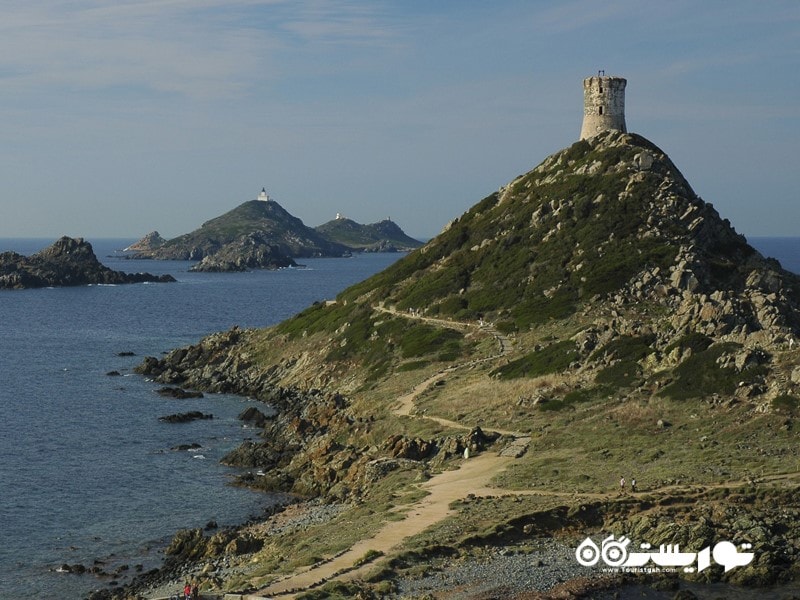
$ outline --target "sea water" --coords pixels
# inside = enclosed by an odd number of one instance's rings
[[[178,400],[159,397],[157,385],[131,372],[145,355],[158,355],[177,346],[194,343],[204,335],[234,327],[260,327],[277,323],[318,300],[333,298],[337,292],[392,264],[401,254],[366,254],[347,259],[307,259],[306,268],[242,273],[188,273],[188,261],[124,261],[116,251],[133,240],[91,240],[101,260],[115,270],[173,274],[178,283],[0,291],[0,598],[80,599],[91,589],[108,585],[108,580],[56,572],[62,563],[91,566],[99,558],[108,572],[127,564],[132,572],[139,563],[146,569],[158,566],[171,533],[183,527],[202,527],[213,519],[221,525],[235,524],[262,513],[274,500],[269,496],[227,485],[234,471],[218,465],[220,457],[256,432],[244,429],[236,417],[251,401],[234,396],[208,395],[203,399]],[[749,241],[765,255],[778,258],[784,267],[800,274],[800,238],[754,238]],[[29,254],[47,246],[52,240],[0,239],[0,249]],[[160,422],[158,417],[191,410],[214,414],[213,420],[174,425]],[[179,444],[196,444],[202,447],[194,452],[171,450]]]
[[[99,559],[107,572],[127,564],[118,581],[135,574],[137,564],[144,570],[158,566],[171,535],[180,528],[203,527],[212,520],[221,526],[236,524],[264,513],[275,497],[227,485],[235,471],[219,465],[220,457],[257,432],[244,428],[237,417],[252,401],[235,396],[207,395],[201,399],[179,400],[158,396],[159,385],[131,372],[146,355],[158,356],[175,347],[197,342],[204,335],[233,327],[260,327],[275,324],[318,300],[332,299],[338,292],[393,263],[401,254],[360,254],[352,258],[303,260],[304,268],[238,273],[190,273],[190,262],[125,260],[115,251],[133,240],[91,240],[98,258],[115,270],[173,274],[178,283],[0,291],[0,598],[78,599],[92,589],[109,585],[109,580],[57,572],[61,564],[91,566]],[[29,254],[49,245],[53,240],[5,240],[0,240],[0,249]],[[190,411],[214,414],[214,419],[181,424],[162,423],[158,417]],[[172,450],[182,444],[200,444],[194,451]]]

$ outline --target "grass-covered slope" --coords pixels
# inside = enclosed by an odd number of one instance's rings
[[[342,294],[350,300],[368,292],[372,299],[407,307],[424,307],[428,312],[473,320],[481,315],[499,320],[506,329],[524,330],[552,319],[569,316],[592,299],[625,288],[637,274],[658,269],[661,274],[677,264],[688,247],[702,264],[697,288],[710,293],[716,289],[742,291],[750,268],[749,259],[757,253],[710,206],[698,198],[666,155],[640,136],[610,133],[588,141],[581,141],[545,160],[541,165],[475,205],[439,236],[407,259]],[[646,171],[637,166],[643,153],[655,159]]]
[[[362,354],[374,377],[406,364],[392,359],[398,346],[376,306],[460,323],[491,322],[501,332],[518,336],[516,352],[505,365],[495,368],[490,376],[504,380],[580,372],[559,401],[569,403],[641,389],[682,398],[744,392],[774,396],[791,373],[772,364],[776,349],[786,348],[798,327],[798,278],[754,250],[710,205],[698,197],[665,153],[640,136],[612,132],[570,146],[472,207],[432,241],[379,274],[344,291],[334,304],[318,304],[276,328],[281,334],[324,335],[336,348],[324,354],[329,365]]]

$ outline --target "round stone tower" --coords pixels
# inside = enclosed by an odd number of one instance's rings
[[[584,96],[584,114],[580,137],[581,140],[590,138],[604,131],[613,130],[627,132],[624,113],[625,103],[625,89],[627,80],[621,77],[605,76],[603,71],[599,71],[598,76],[588,77],[583,80]]]

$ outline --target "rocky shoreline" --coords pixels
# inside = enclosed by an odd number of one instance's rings
[[[408,555],[371,579],[353,583],[362,598],[444,597],[477,600],[501,593],[510,598],[600,598],[600,590],[617,588],[625,580],[630,586],[651,585],[671,593],[682,587],[710,585],[715,582],[760,589],[795,581],[800,563],[800,544],[791,532],[800,530],[800,505],[792,478],[723,487],[681,486],[599,500],[575,499],[550,510],[526,512],[497,524],[490,532],[449,542],[425,555]],[[287,531],[311,531],[353,508],[388,473],[406,463],[414,470],[437,461],[440,466],[470,447],[491,452],[498,437],[474,431],[460,439],[438,441],[389,436],[382,447],[369,449],[329,443],[325,433],[372,426],[369,420],[353,418],[347,398],[337,393],[274,386],[275,371],[254,377],[238,346],[249,333],[236,329],[214,335],[193,346],[176,350],[161,359],[147,357],[137,370],[166,384],[206,390],[232,392],[268,401],[277,415],[251,412],[239,418],[257,420],[264,429],[262,440],[245,442],[225,458],[226,463],[252,469],[239,483],[258,489],[290,492],[282,506],[260,520],[222,531],[189,530],[178,532],[167,550],[163,568],[140,576],[121,593],[99,592],[91,598],[164,598],[186,579],[202,582],[203,590],[222,590],[233,581],[247,581],[257,555]],[[597,580],[574,560],[574,547],[580,534],[627,536],[654,544],[678,544],[683,548],[700,548],[727,539],[757,543],[760,552],[751,565],[725,573],[717,564],[701,574],[683,575],[680,581],[672,574]],[[500,497],[481,500],[502,507],[515,500]]]

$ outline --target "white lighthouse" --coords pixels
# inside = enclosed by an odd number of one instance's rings
[[[271,200],[266,191],[262,186],[262,189],[257,198],[257,200],[267,202]]]

